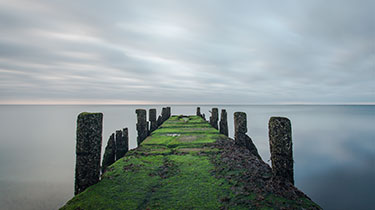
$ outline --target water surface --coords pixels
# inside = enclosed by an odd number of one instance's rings
[[[303,105],[293,106],[289,105],[281,106],[218,106],[201,106],[201,110],[208,118],[211,107],[225,108],[228,112],[229,136],[233,137],[233,112],[238,111],[247,112],[248,124],[248,133],[256,145],[263,160],[269,164],[268,121],[271,116],[286,116],[292,121],[295,167],[295,185],[325,209],[368,209],[372,207],[372,200],[375,172],[374,166],[375,142],[375,106],[307,106]],[[31,209],[44,210],[57,209],[73,196],[75,156],[75,137],[76,117],[82,111],[103,112],[104,116],[103,137],[103,149],[111,133],[118,129],[129,127],[130,148],[136,147],[136,134],[135,127],[136,121],[135,108],[157,108],[160,115],[161,106],[106,105],[102,106],[46,106],[2,105],[0,111],[0,209],[24,210]],[[195,106],[172,106],[172,114],[195,114]]]

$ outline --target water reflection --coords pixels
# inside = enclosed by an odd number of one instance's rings
[[[325,209],[368,209],[371,204],[371,188],[374,184],[374,161],[375,147],[374,142],[375,106],[215,106],[220,109],[225,108],[228,113],[229,135],[233,137],[233,112],[242,110],[248,114],[248,133],[256,145],[262,157],[266,162],[270,159],[268,140],[268,121],[270,116],[287,116],[292,122],[294,149],[296,186],[307,194]],[[106,142],[112,132],[123,127],[129,127],[130,147],[136,147],[135,116],[135,108],[152,108],[148,106],[0,106],[0,167],[0,205],[2,209],[56,209],[73,196],[75,145],[75,126],[76,116],[83,111],[99,111],[104,113],[103,141]],[[195,114],[195,106],[172,106],[172,114]],[[212,106],[201,106],[201,110],[207,117]],[[151,106],[158,109],[158,115],[162,106]]]

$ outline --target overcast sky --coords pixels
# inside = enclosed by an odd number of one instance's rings
[[[29,0],[0,0],[0,103],[195,103],[204,104],[219,103],[232,104],[273,103],[375,103],[375,0],[336,0],[254,1],[248,0],[224,1],[194,0],[179,1],[143,0],[125,1]]]

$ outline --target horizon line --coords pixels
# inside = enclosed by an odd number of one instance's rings
[[[148,106],[152,105],[159,106],[165,105],[176,106],[194,106],[192,105],[201,106],[211,106],[215,105],[230,106],[254,106],[281,105],[375,105],[375,102],[369,102],[347,103],[313,103],[294,102],[290,103],[0,103],[0,106],[9,105],[77,105],[75,106],[84,105],[107,105],[128,106],[133,106],[137,105],[142,106]]]

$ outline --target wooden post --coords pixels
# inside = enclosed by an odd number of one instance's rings
[[[225,135],[228,136],[228,126],[227,117],[227,113],[225,109],[222,109],[221,112],[220,123],[219,121],[220,127],[220,133]]]
[[[116,145],[115,141],[114,132],[110,137],[107,143],[104,154],[102,164],[102,173],[104,173],[107,167],[113,164],[116,160]]]
[[[210,124],[216,129],[218,129],[218,108],[212,108],[210,120]]]
[[[99,182],[100,172],[101,146],[102,146],[102,131],[103,113],[87,113],[85,112],[78,115],[77,121],[76,142],[76,157],[75,180],[75,195],[76,195],[82,192],[88,187]]]
[[[128,130],[129,129],[125,128],[121,131],[121,130],[116,131],[116,160],[117,160],[121,158],[127,153],[128,149]]]
[[[272,166],[273,175],[284,178],[288,180],[294,185],[294,180],[293,157],[293,152],[291,123],[289,119],[284,117],[271,117],[269,121],[269,139],[271,156]]]
[[[142,142],[148,135],[148,124],[146,120],[146,110],[142,109],[138,109],[136,110],[137,118],[137,124],[136,126],[138,134],[137,140],[138,146],[142,143]]]
[[[234,119],[235,135],[234,133],[235,139],[235,143],[238,145],[246,147],[251,153],[261,159],[261,158],[251,138],[247,135],[246,136],[247,130],[247,120],[246,113],[242,112],[235,112],[234,115]]]
[[[150,129],[150,133],[157,129],[158,125],[157,124],[156,113],[156,109],[149,109],[149,113]]]

